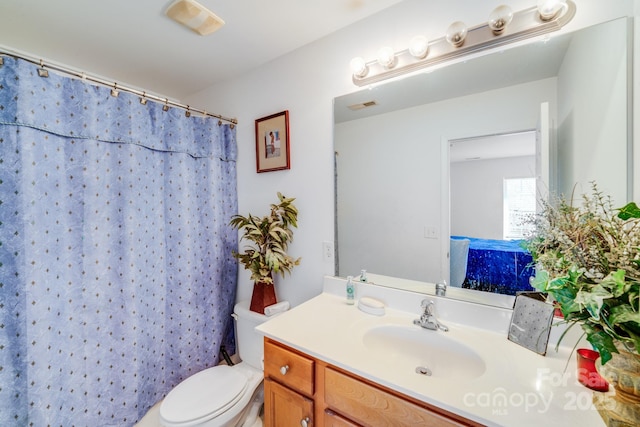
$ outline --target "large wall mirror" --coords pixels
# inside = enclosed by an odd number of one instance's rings
[[[588,191],[593,180],[621,206],[632,195],[630,93],[632,20],[623,18],[579,30],[522,44],[336,98],[334,104],[336,168],[336,209],[337,275],[356,275],[365,268],[379,285],[411,284],[428,293],[437,281],[454,279],[460,290],[449,287],[448,295],[491,303],[508,306],[512,300],[496,293],[512,295],[514,286],[484,286],[471,290],[463,288],[466,276],[459,280],[451,269],[452,236],[503,241],[518,237],[505,235],[505,196],[508,186],[531,190],[525,179],[536,178],[535,194],[569,195]],[[540,171],[540,159],[546,159],[547,174]],[[541,147],[540,138],[548,142]]]

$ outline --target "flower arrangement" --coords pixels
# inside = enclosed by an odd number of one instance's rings
[[[594,183],[590,194],[584,194],[581,207],[559,199],[553,204],[545,202],[542,213],[535,219],[536,231],[527,243],[536,267],[536,276],[531,282],[535,288],[550,295],[562,312],[565,321],[573,325],[580,324],[589,342],[599,351],[603,365],[611,359],[613,353],[619,353],[616,344],[621,345],[629,352],[636,354],[640,353],[640,208],[632,202],[620,209],[613,208],[611,199],[602,194]]]

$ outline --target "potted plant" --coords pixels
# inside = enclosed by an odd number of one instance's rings
[[[615,389],[614,401],[605,401],[609,398],[598,394],[593,398],[602,417],[611,425],[640,425],[640,310],[640,210],[635,203],[630,203],[620,209],[613,208],[611,199],[602,194],[594,183],[590,194],[584,194],[580,207],[559,199],[555,204],[545,203],[543,211],[536,219],[536,231],[527,243],[536,267],[536,275],[532,282],[534,287],[552,297],[567,323],[581,325],[587,340],[600,354],[599,371]]]
[[[229,224],[237,230],[243,230],[242,239],[252,243],[241,253],[234,251],[233,256],[238,259],[251,274],[251,280],[255,281],[249,310],[264,314],[264,308],[277,302],[274,286],[273,273],[279,273],[284,277],[285,273],[290,273],[294,266],[300,264],[300,258],[294,259],[287,254],[287,249],[294,236],[291,227],[297,227],[297,219],[298,211],[293,203],[295,198],[287,198],[278,192],[279,203],[270,205],[270,213],[262,218],[250,214],[246,216],[234,215]]]

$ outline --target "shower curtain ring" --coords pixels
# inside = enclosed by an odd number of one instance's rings
[[[40,59],[40,67],[37,72],[40,77],[47,77],[49,76],[48,72],[49,71],[44,68],[44,63],[42,59]]]

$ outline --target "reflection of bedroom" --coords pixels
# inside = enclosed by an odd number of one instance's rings
[[[536,199],[535,180],[535,130],[516,134],[500,135],[452,141],[450,147],[450,189],[452,246],[451,251],[451,285],[493,292],[513,294],[517,291],[530,289],[528,277],[533,273],[529,265],[532,257],[521,247],[522,239],[526,238],[530,218],[535,212]]]

